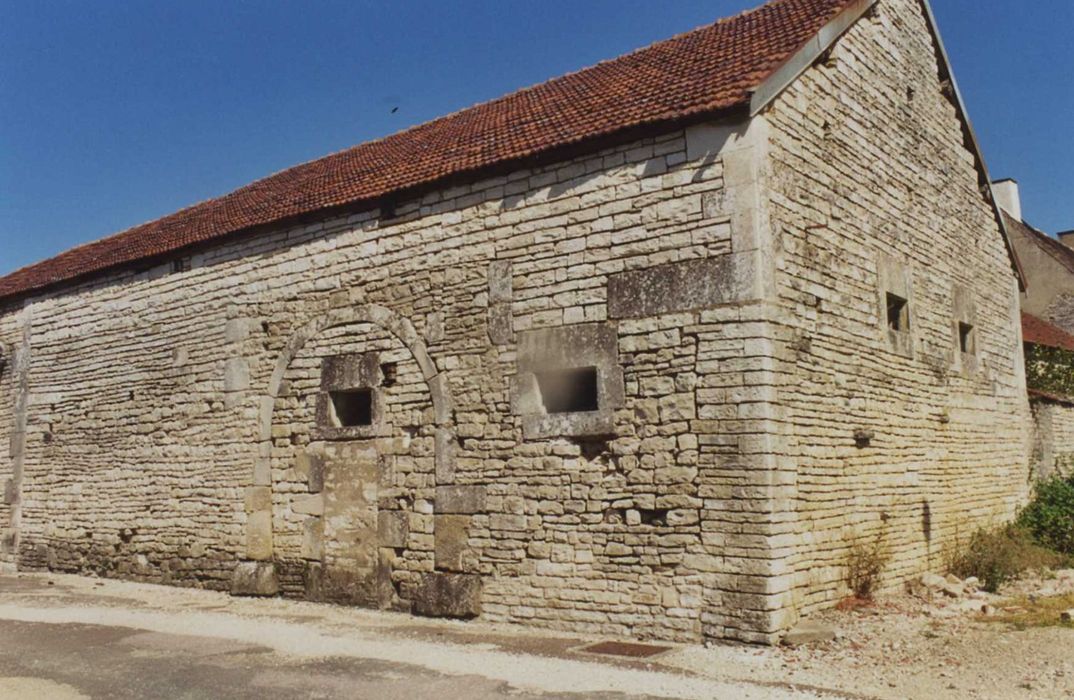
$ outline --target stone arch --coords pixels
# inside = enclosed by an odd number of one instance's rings
[[[374,303],[333,309],[309,321],[293,333],[278,356],[267,386],[260,397],[257,451],[253,472],[253,484],[246,493],[247,526],[245,559],[236,568],[232,584],[232,593],[242,595],[275,595],[278,591],[272,546],[272,473],[271,468],[272,424],[276,403],[287,370],[300,351],[313,339],[325,331],[335,327],[358,323],[368,323],[378,326],[398,339],[408,350],[418,365],[429,390],[434,412],[435,432],[434,449],[435,469],[434,478],[436,487],[453,483],[455,458],[454,403],[446,376],[438,370],[417,330],[409,320],[386,307]]]

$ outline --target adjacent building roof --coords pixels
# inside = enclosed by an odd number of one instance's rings
[[[768,4],[632,53],[392,135],[278,173],[216,199],[209,200],[160,219],[73,249],[0,278],[0,299],[17,296],[130,263],[157,258],[214,239],[334,207],[377,202],[395,193],[426,187],[464,175],[470,175],[644,127],[672,124],[749,105],[752,91],[757,88],[833,19],[862,0],[772,0]]]
[[[1004,221],[1009,230],[1020,232],[1022,236],[1036,245],[1071,272],[1074,273],[1074,251],[1063,243],[1058,240],[1003,211]]]
[[[1074,352],[1074,336],[1060,328],[1036,316],[1023,312],[1021,316],[1023,336],[1023,342],[1066,349]]]
[[[1059,403],[1067,405],[1074,405],[1074,398],[1052,392],[1029,388],[1027,391],[1028,396],[1031,400]]]

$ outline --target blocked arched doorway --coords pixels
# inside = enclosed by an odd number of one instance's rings
[[[381,607],[409,607],[409,593],[427,583],[424,573],[434,568],[435,530],[434,505],[438,486],[452,483],[454,476],[453,402],[448,385],[411,322],[385,307],[371,304],[330,310],[294,332],[281,352],[261,398],[257,456],[247,500],[247,559],[238,565],[233,583],[234,594],[276,594]]]

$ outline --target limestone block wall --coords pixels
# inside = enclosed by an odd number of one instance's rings
[[[1068,475],[1074,472],[1074,405],[1068,402],[1062,402],[1044,398],[1032,398],[1030,402],[1035,427],[1032,457],[1033,473],[1036,478],[1047,478],[1054,475]]]
[[[851,545],[881,538],[891,559],[884,577],[886,585],[941,564],[944,547],[982,524],[1012,515],[1025,493],[1027,482],[1027,416],[1015,280],[994,215],[979,190],[978,176],[954,108],[939,80],[934,48],[917,0],[881,0],[874,14],[862,19],[838,42],[828,58],[814,66],[780,96],[771,109],[771,210],[778,288],[779,401],[785,458],[797,477],[784,494],[794,502],[794,518],[786,520],[784,545],[772,553],[791,562],[790,602],[804,612],[846,596],[845,565]],[[888,292],[897,296],[893,320]],[[973,327],[962,340],[959,323]]]
[[[763,217],[757,174],[762,155],[757,135],[743,124],[709,124],[635,141],[569,161],[516,172],[395,203],[390,212],[368,211],[285,228],[207,248],[147,270],[120,272],[30,300],[0,315],[3,340],[25,333],[33,360],[25,365],[26,435],[17,556],[21,568],[84,571],[157,582],[227,588],[240,560],[270,564],[283,595],[428,611],[430,593],[449,592],[459,612],[552,627],[687,640],[718,636],[768,642],[779,629],[771,614],[771,452],[765,438],[772,380],[766,322]],[[541,406],[541,373],[576,366],[593,371],[601,404],[596,411],[549,415]],[[323,400],[333,381],[375,382],[377,425],[351,430],[324,426]],[[7,440],[17,433],[7,373],[0,422]]]
[[[24,359],[26,355],[22,348],[23,341],[18,313],[0,315],[0,499],[0,567],[9,568],[14,567],[16,546],[15,535],[16,511],[18,507],[18,480],[21,469],[21,439],[16,420],[20,393],[20,377]]]

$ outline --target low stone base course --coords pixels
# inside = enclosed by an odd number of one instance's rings
[[[433,573],[424,575],[420,584],[413,593],[413,613],[430,617],[471,618],[477,617],[481,612],[481,598],[482,582],[480,576],[474,575]]]
[[[231,591],[232,595],[241,596],[275,596],[279,591],[279,585],[274,564],[270,562],[240,562],[235,569]]]

